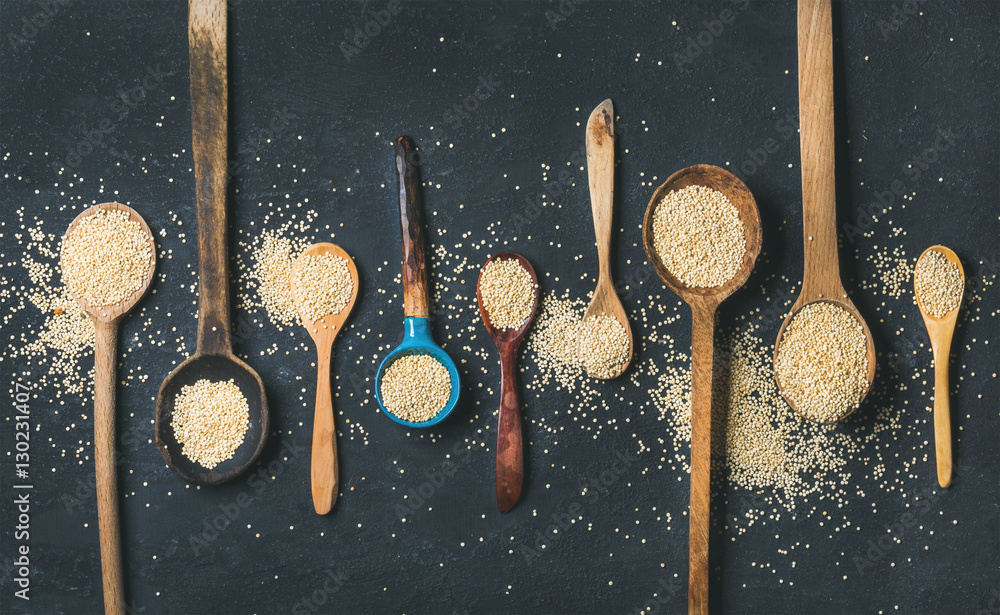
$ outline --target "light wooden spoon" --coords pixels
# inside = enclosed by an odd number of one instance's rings
[[[140,289],[118,304],[100,307],[92,305],[84,296],[72,296],[95,323],[94,424],[94,451],[104,603],[106,615],[119,615],[125,612],[115,458],[116,430],[116,355],[118,324],[121,318],[130,311],[150,287],[155,270],[156,248],[152,233],[143,219],[130,207],[117,203],[103,203],[85,210],[69,226],[66,235],[70,235],[81,221],[100,209],[124,211],[128,213],[130,219],[139,223],[148,240],[151,256],[147,274]]]
[[[314,507],[317,514],[326,514],[331,510],[337,498],[339,489],[339,468],[331,382],[331,367],[334,342],[354,306],[359,291],[359,278],[356,266],[350,256],[340,247],[331,243],[318,243],[307,248],[293,263],[291,275],[293,297],[304,326],[316,345],[318,354],[317,367],[317,388],[314,417],[311,468],[311,484]],[[319,320],[314,321],[308,318],[303,308],[305,297],[296,281],[304,258],[308,255],[321,255],[328,252],[346,260],[352,283],[352,291],[346,306],[335,314],[329,314]]]
[[[840,277],[836,221],[834,120],[833,97],[833,61],[832,10],[830,0],[799,0],[797,12],[798,42],[798,76],[803,214],[804,263],[803,283],[800,294],[780,327],[775,346],[775,363],[784,332],[798,312],[806,305],[821,301],[835,305],[851,313],[865,331],[868,368],[866,375],[867,385],[858,402],[858,406],[870,390],[876,369],[876,357],[873,339],[866,322],[846,293]],[[778,388],[791,408],[807,420],[815,420],[802,412],[786,394],[775,368],[775,376]],[[834,422],[842,420],[855,411],[857,406],[845,410]]]
[[[919,294],[915,291],[916,300],[931,342],[934,360],[935,379],[934,392],[934,423],[937,472],[939,485],[943,488],[949,487],[952,479],[952,447],[949,390],[949,358],[952,339],[960,305],[939,318],[925,310]],[[964,286],[965,278],[964,269],[956,253],[945,246],[935,245],[924,251],[918,260],[922,259],[931,251],[937,251],[943,254],[947,260],[957,266]]]
[[[689,614],[708,614],[708,574],[711,468],[712,420],[712,393],[715,313],[719,305],[746,282],[761,250],[762,234],[759,213],[754,198],[744,183],[732,173],[711,165],[696,165],[675,172],[654,193],[647,208],[643,223],[643,244],[648,259],[665,284],[686,302],[692,310],[691,393],[691,450],[689,536],[689,587],[688,594]],[[667,193],[695,185],[708,187],[724,194],[737,209],[744,231],[745,249],[740,268],[731,280],[720,286],[709,288],[690,287],[676,278],[664,264],[656,250],[653,227],[656,208]]]
[[[632,334],[627,315],[615,289],[611,271],[610,258],[614,203],[614,170],[615,150],[614,115],[612,101],[607,99],[594,109],[588,120],[586,138],[587,166],[592,209],[599,260],[599,276],[593,296],[584,316],[584,320],[606,314],[616,319],[625,329],[629,338],[628,360],[624,362],[618,372],[606,377],[590,374],[593,378],[610,379],[619,376],[627,369],[633,354]],[[579,355],[582,340],[578,340],[577,349]]]

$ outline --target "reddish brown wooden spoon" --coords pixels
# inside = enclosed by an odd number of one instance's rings
[[[497,438],[496,477],[496,491],[498,510],[503,513],[508,512],[518,502],[523,486],[523,438],[516,375],[516,360],[518,348],[530,327],[537,310],[539,297],[538,279],[530,263],[522,256],[508,251],[490,257],[482,267],[477,285],[477,300],[481,317],[489,335],[493,340],[500,356],[501,374],[501,388]],[[484,306],[480,288],[483,272],[488,264],[496,260],[516,259],[530,275],[535,286],[534,297],[530,314],[519,329],[498,329],[494,327]]]

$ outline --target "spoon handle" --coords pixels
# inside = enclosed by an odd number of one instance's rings
[[[116,365],[117,323],[95,320],[95,379],[94,383],[95,411],[94,415],[96,487],[99,523],[99,534],[105,615],[124,615],[125,609],[121,553],[115,455],[116,431],[115,421],[116,405]]]
[[[614,114],[612,102],[609,98],[596,108],[589,117],[586,138],[586,150],[588,177],[595,234],[599,260],[599,277],[605,280],[610,280],[610,247],[612,231],[614,192]]]
[[[314,507],[317,514],[326,514],[332,509],[337,497],[339,485],[339,465],[337,455],[337,441],[334,420],[330,370],[331,366],[332,347],[318,350],[317,392],[314,415],[311,468],[311,484]]]
[[[708,614],[708,575],[712,429],[712,391],[714,348],[714,329],[715,307],[698,302],[692,304],[692,367],[691,398],[691,481],[689,527],[689,614]]]
[[[517,383],[515,372],[516,348],[507,344],[500,352],[501,362],[501,388],[497,438],[496,479],[496,493],[499,512],[505,513],[512,509],[520,497],[523,485],[523,439]]]
[[[230,329],[226,210],[225,205],[227,178],[227,29],[225,0],[189,0],[189,28],[190,86],[192,117],[192,148],[194,165],[198,235],[199,287],[198,352],[227,354],[231,350]]]
[[[429,299],[425,247],[419,190],[419,175],[414,143],[409,136],[400,136],[395,141],[395,158],[399,198],[403,267],[402,274],[404,294],[404,317],[429,317]]]
[[[937,472],[939,484],[943,489],[950,486],[952,478],[952,447],[949,390],[949,348],[939,349],[935,346],[934,351],[935,384],[934,389],[934,420],[935,442]]]
[[[837,248],[835,182],[835,131],[834,126],[832,9],[830,0],[798,0],[798,78],[803,216],[804,266],[802,297],[811,301],[821,295],[839,297],[842,293]]]

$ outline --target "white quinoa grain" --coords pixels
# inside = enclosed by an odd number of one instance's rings
[[[353,292],[354,286],[347,260],[335,254],[327,252],[320,254],[309,254],[302,257],[293,283],[297,293],[302,299],[302,316],[309,321],[321,320],[327,316],[338,314],[347,304]]]
[[[930,250],[919,259],[914,271],[915,298],[919,306],[929,313],[938,318],[942,318],[949,312],[959,307],[963,295],[964,285],[961,273],[957,265],[949,261],[943,253],[937,250]]]
[[[630,359],[631,342],[628,331],[616,318],[607,314],[586,317],[581,324],[579,331],[579,355],[584,368],[590,375],[599,378],[610,378],[616,376]]]
[[[409,422],[420,423],[431,419],[446,406],[451,396],[451,380],[448,370],[441,362],[427,354],[408,354],[395,359],[386,369],[382,377],[379,390],[385,408],[398,417]]]
[[[723,193],[707,187],[693,185],[682,189],[668,192],[656,207],[653,217],[654,247],[663,264],[675,278],[690,287],[708,288],[721,286],[733,278],[740,269],[746,246],[744,231],[737,209]]]
[[[530,274],[516,258],[491,260],[484,268],[479,283],[479,290],[490,322],[497,330],[510,329],[519,329],[529,317],[534,300],[536,286]]]
[[[249,426],[249,408],[247,400],[233,380],[213,382],[202,378],[191,385],[183,386],[176,397],[171,425],[178,443],[182,444],[182,454],[189,459],[209,469],[231,458],[242,443]]]
[[[142,288],[152,262],[152,255],[149,238],[139,222],[131,220],[127,211],[98,209],[81,220],[71,232],[63,238],[61,260],[63,278],[70,292],[87,300],[92,306],[102,307],[120,303]]]
[[[867,373],[868,369],[867,342],[863,327],[852,314],[840,306],[827,302],[817,302],[806,305],[797,312],[782,335],[775,362],[775,370],[784,393],[801,415],[814,421],[825,422],[839,420],[858,406],[867,388]]]

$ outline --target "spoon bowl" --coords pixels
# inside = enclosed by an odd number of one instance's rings
[[[511,252],[505,252],[490,257],[482,267],[477,285],[477,303],[485,328],[497,347],[501,365],[500,402],[498,417],[496,468],[496,493],[499,512],[507,512],[518,502],[523,486],[523,437],[516,377],[516,366],[517,350],[533,321],[538,307],[540,293],[537,275],[526,258]],[[529,274],[534,286],[533,300],[529,315],[518,329],[498,329],[494,326],[484,305],[481,290],[483,273],[492,261],[516,259]]]
[[[943,488],[949,487],[952,481],[953,467],[951,426],[949,374],[949,359],[952,340],[961,304],[940,317],[935,316],[924,308],[919,292],[915,289],[916,301],[931,342],[934,361],[935,382],[934,387],[934,402],[933,406],[937,473],[939,485]],[[951,263],[957,266],[962,282],[964,292],[965,278],[964,269],[960,260],[954,251],[942,245],[935,245],[924,251],[918,259],[918,263],[932,251],[939,251]]]
[[[147,292],[154,276],[156,260],[156,247],[152,232],[139,214],[129,207],[118,203],[104,203],[89,208],[80,214],[69,226],[65,236],[70,236],[83,219],[101,210],[128,212],[129,219],[140,225],[149,245],[150,259],[146,275],[139,288],[119,303],[106,306],[92,305],[85,297],[69,292],[93,321],[95,328],[94,350],[95,364],[94,387],[94,456],[98,512],[103,593],[106,613],[125,613],[117,486],[116,434],[117,344],[118,322]]]
[[[311,468],[311,482],[314,507],[318,514],[326,514],[331,510],[338,496],[339,482],[339,465],[330,371],[335,338],[342,329],[356,302],[359,290],[359,278],[356,265],[346,251],[333,243],[319,243],[308,247],[292,264],[292,293],[303,324],[317,346],[317,390],[314,415]],[[304,308],[305,298],[296,282],[300,268],[306,256],[318,256],[331,253],[345,261],[352,282],[352,291],[345,306],[335,314],[328,314],[317,320],[310,319]]]
[[[459,374],[456,366],[450,356],[435,343],[431,334],[429,321],[425,318],[405,318],[404,323],[404,336],[402,342],[382,360],[376,375],[376,399],[381,409],[390,419],[404,426],[415,428],[427,428],[439,424],[453,411],[458,401],[460,390]],[[422,422],[412,422],[401,418],[386,409],[381,393],[381,383],[386,369],[396,360],[405,355],[430,355],[447,369],[451,385],[451,393],[448,401],[442,409],[432,418]]]
[[[156,444],[166,463],[178,476],[191,483],[204,486],[217,485],[231,480],[247,469],[257,458],[263,449],[268,434],[269,422],[266,399],[261,379],[247,364],[231,353],[197,353],[184,361],[170,373],[161,386],[157,400],[155,423]],[[231,458],[209,469],[189,459],[181,453],[182,445],[177,442],[172,425],[175,402],[183,387],[193,385],[202,378],[214,382],[233,380],[247,401],[249,412],[249,425],[243,441]]]
[[[688,592],[689,614],[708,614],[708,569],[711,490],[712,394],[715,313],[720,303],[746,282],[761,250],[762,235],[759,214],[754,198],[743,182],[724,169],[709,165],[695,165],[672,174],[653,194],[643,219],[643,242],[646,255],[663,281],[690,306],[692,312],[691,391],[691,484],[689,522],[689,588]],[[704,186],[724,194],[737,210],[744,232],[745,246],[741,266],[732,279],[717,287],[707,288],[692,287],[679,281],[664,264],[656,250],[653,229],[655,211],[666,194],[694,185]]]

